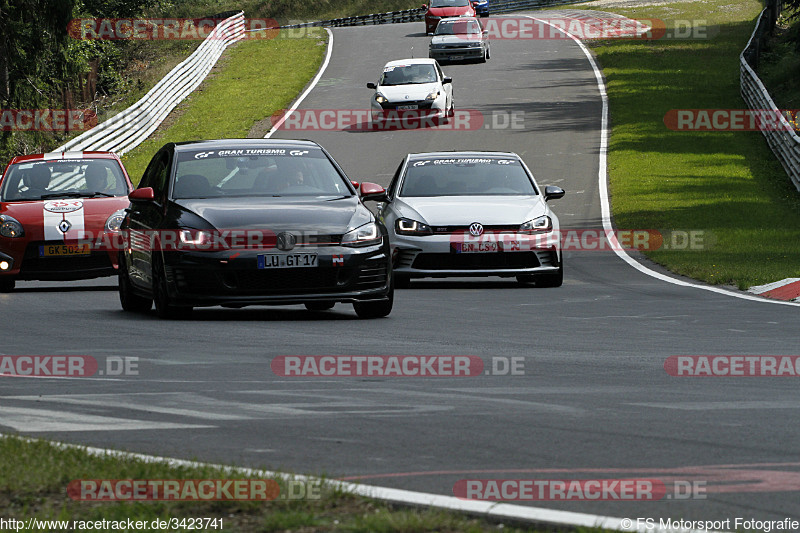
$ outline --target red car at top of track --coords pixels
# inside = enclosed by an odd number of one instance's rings
[[[59,152],[13,157],[0,178],[0,293],[13,290],[16,280],[73,280],[115,275],[117,267],[117,252],[109,248],[92,246],[93,242],[114,242],[103,238],[117,231],[129,204],[127,196],[133,187],[127,173],[118,156],[110,152]]]

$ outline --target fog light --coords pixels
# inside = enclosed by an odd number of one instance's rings
[[[0,261],[0,270],[7,270],[11,267],[10,266],[9,262],[5,261]]]

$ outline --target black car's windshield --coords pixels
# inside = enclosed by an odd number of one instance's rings
[[[345,178],[321,150],[313,148],[307,149],[278,148],[251,148],[179,152],[172,197],[176,199],[207,198],[230,196],[351,196],[352,192],[348,187]]]
[[[429,6],[433,8],[456,7],[463,7],[469,5],[469,0],[432,0]]]
[[[52,161],[27,161],[13,165],[4,178],[0,197],[5,202],[40,200],[63,198],[83,198],[117,196],[122,196],[128,194],[128,187],[120,166],[114,159],[64,159]]]
[[[518,160],[508,158],[475,156],[477,157],[455,157],[420,159],[410,162],[403,180],[400,196],[407,197],[465,196],[487,196],[534,195],[538,193],[524,168]]]
[[[433,64],[418,64],[416,65],[403,65],[389,66],[385,67],[380,83],[380,85],[386,86],[399,85],[433,83],[438,81],[436,70]]]
[[[481,34],[481,29],[479,25],[476,21],[440,21],[435,30],[435,35],[451,35],[474,34]]]

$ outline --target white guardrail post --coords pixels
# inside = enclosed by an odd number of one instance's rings
[[[786,118],[779,110],[765,87],[749,63],[747,58],[759,45],[759,31],[766,22],[765,16],[768,12],[768,8],[761,12],[754,30],[744,50],[740,55],[740,85],[742,97],[750,109],[779,115],[780,125],[772,128],[762,128],[762,132],[774,154],[783,166],[796,188],[800,191],[800,137]]]
[[[244,38],[244,13],[240,12],[219,23],[207,37],[189,57],[175,67],[146,94],[137,102],[125,110],[78,136],[56,149],[56,151],[69,151],[94,150],[111,151],[123,154],[139,145],[160,125],[171,111],[196,88],[200,85],[223,52],[229,45]]]

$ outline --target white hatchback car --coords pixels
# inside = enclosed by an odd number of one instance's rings
[[[392,61],[385,65],[378,83],[367,83],[367,87],[376,91],[371,100],[371,116],[374,122],[392,121],[412,119],[425,120],[434,119],[446,123],[454,111],[452,79],[444,74],[437,60],[426,58],[417,58]]]

